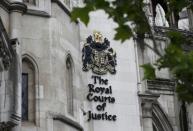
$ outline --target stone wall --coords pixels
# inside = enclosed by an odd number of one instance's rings
[[[51,112],[65,116],[75,121],[80,121],[79,115],[82,114],[79,107],[80,105],[79,93],[79,89],[81,85],[79,81],[80,75],[80,55],[79,48],[80,50],[79,41],[79,29],[77,23],[71,23],[69,16],[63,10],[58,4],[52,2],[51,10],[52,16],[48,18],[36,16],[29,15],[27,14],[23,15],[22,20],[21,40],[21,49],[23,58],[29,57],[35,62],[33,62],[36,67],[36,80],[35,82],[36,86],[34,87],[36,92],[36,109],[35,113],[36,118],[35,123],[25,122],[22,123],[22,131],[35,130],[41,129],[43,131],[47,131],[48,125],[47,126],[48,113]],[[68,55],[70,55],[72,59],[73,65],[73,93],[74,97],[73,101],[74,107],[74,116],[72,116],[67,113],[67,109],[66,78],[66,60]]]
[[[85,116],[85,121],[84,126],[85,131],[115,131],[120,130],[124,131],[131,130],[140,131],[141,129],[140,116],[140,112],[138,98],[137,93],[138,89],[137,84],[137,74],[136,61],[135,52],[134,41],[131,39],[123,43],[113,40],[115,32],[113,29],[117,26],[111,19],[108,19],[108,16],[102,11],[98,11],[90,13],[90,22],[86,28],[83,24],[80,24],[81,45],[82,47],[85,41],[88,36],[93,34],[93,31],[100,31],[103,36],[107,38],[110,42],[110,46],[116,51],[117,57],[117,64],[116,68],[117,72],[115,75],[108,73],[104,75],[101,75],[101,78],[108,80],[109,86],[112,85],[112,94],[111,96],[115,98],[115,103],[111,104],[107,103],[106,107],[104,112],[115,115],[117,116],[117,120],[113,121],[95,120],[87,121],[87,116]],[[96,106],[101,103],[89,102],[86,98],[88,91],[88,84],[93,83],[91,76],[96,75],[90,71],[88,72],[82,72],[84,84],[85,92],[84,109],[86,112],[90,110],[97,113],[104,113],[97,111]],[[98,84],[95,86],[103,86]]]

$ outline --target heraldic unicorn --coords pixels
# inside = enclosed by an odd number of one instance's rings
[[[116,72],[115,66],[117,65],[116,58],[116,52],[110,47],[110,43],[107,38],[102,39],[104,38],[100,32],[94,32],[93,35],[93,37],[91,36],[88,37],[86,42],[82,50],[82,57],[83,67],[83,71],[88,71],[91,69],[95,74],[102,75],[106,74],[108,72],[112,73],[110,74],[115,74]],[[94,40],[93,38],[94,36]]]

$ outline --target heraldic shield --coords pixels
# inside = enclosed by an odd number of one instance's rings
[[[110,43],[107,38],[103,38],[100,32],[94,32],[93,37],[91,36],[88,37],[86,42],[82,50],[82,57],[83,67],[83,71],[88,71],[91,69],[95,74],[102,75],[106,74],[108,72],[112,73],[110,74],[115,74],[116,72],[115,66],[117,65],[116,58],[116,52],[110,47]],[[94,36],[94,40],[93,38]]]

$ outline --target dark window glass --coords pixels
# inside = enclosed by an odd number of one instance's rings
[[[73,77],[72,74],[73,76],[72,71],[72,65],[70,57],[69,59],[68,57],[66,61],[67,71],[67,110],[69,114],[73,115]]]
[[[187,114],[185,102],[183,102],[181,107],[180,114],[180,123],[181,131],[188,131],[188,127]]]
[[[22,73],[22,119],[23,121],[27,121],[28,119],[28,74],[26,73]]]

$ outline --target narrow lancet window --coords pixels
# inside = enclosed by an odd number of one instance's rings
[[[67,110],[69,114],[73,115],[73,77],[72,62],[71,57],[68,57],[66,61],[67,75],[67,89],[66,87],[67,91]]]
[[[30,60],[24,58],[22,61],[22,119],[23,121],[34,122],[35,120],[35,69],[33,65],[30,61]]]
[[[180,125],[181,131],[188,131],[188,125],[187,116],[187,112],[185,102],[182,102],[182,103],[180,111],[180,118],[179,116],[180,120]]]

